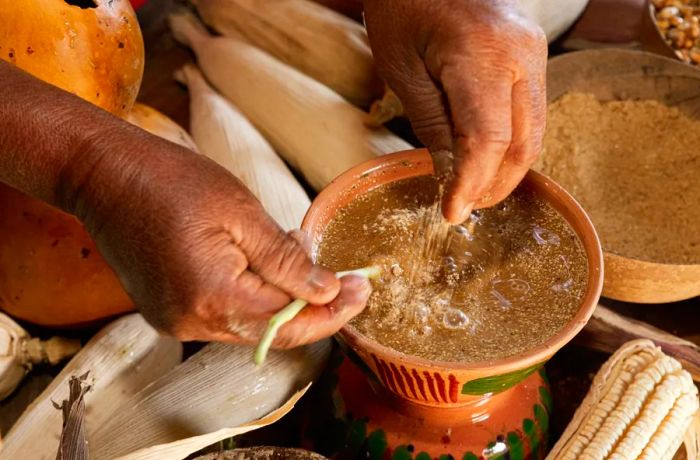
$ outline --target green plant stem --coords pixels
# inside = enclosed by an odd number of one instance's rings
[[[269,321],[267,328],[254,353],[254,361],[256,365],[261,365],[265,360],[268,352],[281,326],[290,321],[309,303],[305,300],[301,299],[296,299],[276,313]],[[372,266],[354,270],[337,272],[335,277],[340,278],[349,275],[360,276],[369,279],[375,279],[379,277],[381,273],[381,269],[377,266]]]

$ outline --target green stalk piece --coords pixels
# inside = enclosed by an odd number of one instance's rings
[[[296,299],[290,303],[274,315],[269,321],[267,328],[254,352],[254,361],[257,366],[261,365],[265,360],[270,347],[281,326],[290,321],[298,314],[299,314],[308,303],[305,299]],[[352,275],[364,277],[368,279],[375,279],[379,277],[381,273],[380,267],[376,266],[372,266],[354,270],[337,272],[335,277],[340,278],[348,275]]]

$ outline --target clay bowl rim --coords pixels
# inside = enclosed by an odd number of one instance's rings
[[[577,313],[559,332],[541,344],[531,349],[503,359],[468,363],[457,361],[434,361],[397,351],[363,335],[348,323],[340,330],[340,335],[348,337],[350,343],[368,350],[374,350],[397,361],[408,362],[427,368],[438,368],[462,371],[474,371],[488,369],[490,375],[522,369],[543,363],[578,334],[588,321],[596,307],[603,289],[603,255],[599,239],[591,221],[583,209],[571,195],[550,178],[533,170],[529,170],[524,180],[538,195],[541,190],[549,189],[549,195],[560,200],[561,204],[571,212],[571,219],[566,218],[579,237],[587,256],[588,266],[588,283]],[[325,187],[314,199],[303,220],[301,229],[310,233],[313,238],[313,252],[314,258],[318,237],[309,229],[324,217],[325,203],[334,201],[334,197],[343,195],[352,190],[357,180],[381,169],[406,167],[406,162],[419,166],[428,166],[432,172],[430,157],[426,149],[413,149],[385,155],[362,163],[344,172]],[[376,187],[393,181],[383,181],[379,179],[368,191]],[[425,175],[421,173],[406,176],[406,178]],[[581,235],[587,235],[587,240]]]
[[[600,49],[580,50],[562,54],[548,59],[548,68],[563,62],[585,59],[589,56],[596,56],[609,55],[614,58],[624,57],[626,59],[634,59],[636,56],[668,63],[670,65],[678,66],[679,71],[697,74],[697,79],[700,80],[700,67],[686,63],[674,55],[673,57],[655,52],[644,50],[635,50],[610,48],[608,49]],[[700,270],[700,263],[686,263],[666,262],[632,257],[624,254],[618,251],[610,250],[603,247],[603,254],[612,255],[624,260],[626,263],[647,266],[654,266],[669,270],[677,271],[684,270]],[[582,91],[572,87],[566,92],[578,91]],[[547,101],[548,106],[557,99]],[[647,0],[648,6],[653,8],[649,0]],[[700,122],[700,117],[692,117],[695,119]],[[680,73],[677,77],[684,77]],[[669,78],[674,76],[669,74]],[[647,13],[651,14],[651,10]],[[635,98],[627,98],[631,100]],[[633,303],[641,303],[637,301]],[[668,45],[664,43],[670,49]]]

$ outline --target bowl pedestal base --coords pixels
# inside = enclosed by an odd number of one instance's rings
[[[326,426],[333,432],[336,445],[325,454],[339,459],[360,458],[374,460],[450,460],[477,460],[481,459],[520,460],[542,459],[546,450],[551,398],[544,371],[535,372],[520,383],[498,394],[476,397],[473,404],[456,408],[433,407],[415,404],[392,395],[345,357],[335,370],[333,402],[336,419]],[[324,435],[325,443],[328,447],[328,436]]]

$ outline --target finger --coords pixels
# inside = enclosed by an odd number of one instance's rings
[[[287,294],[273,285],[265,282],[256,274],[246,270],[228,279],[222,279],[213,284],[211,295],[199,299],[197,304],[185,309],[186,313],[180,317],[167,330],[180,340],[221,341],[241,343],[254,343],[262,334],[266,324],[265,319],[288,304],[291,300]]]
[[[491,206],[503,200],[516,188],[540,153],[545,125],[546,99],[543,93],[543,89],[536,83],[521,80],[514,85],[512,103],[512,141],[504,160],[489,190],[475,206],[478,208]]]
[[[375,2],[369,2],[366,6],[366,25],[378,71],[382,78],[400,99],[406,115],[410,121],[414,132],[421,142],[432,151],[452,149],[452,132],[444,96],[440,88],[430,76],[420,55],[418,49],[406,45],[405,32],[399,27],[395,27],[400,21],[388,24],[384,21],[383,6]],[[405,4],[398,4],[394,14],[398,16],[410,14],[410,7]]]
[[[332,272],[312,263],[304,248],[293,238],[286,234],[275,224],[271,225],[261,222],[256,225],[259,236],[254,244],[250,244],[244,250],[248,257],[250,269],[259,275],[266,282],[284,290],[290,297],[304,299],[311,303],[326,304],[336,297],[340,288],[340,283]]]
[[[452,149],[452,130],[449,117],[446,111],[444,97],[442,92],[430,77],[422,61],[416,55],[409,61],[405,61],[406,68],[399,71],[392,70],[385,73],[389,85],[399,98],[404,108],[404,112],[410,121],[413,131],[420,141],[432,152]]]
[[[284,348],[289,348],[316,341],[331,336],[337,332],[351,319],[363,310],[371,293],[371,284],[366,278],[355,276],[346,276],[341,281],[341,289],[337,298],[327,305],[309,305],[305,308],[291,321],[281,327],[273,346]]]
[[[489,189],[501,165],[505,154],[511,143],[512,127],[512,112],[511,108],[512,90],[512,81],[508,75],[495,72],[498,76],[481,78],[470,76],[465,77],[459,70],[460,66],[450,66],[443,69],[442,80],[449,100],[455,132],[454,155],[454,177],[449,186],[443,202],[443,213],[451,223],[460,223],[466,220],[475,204]]]

